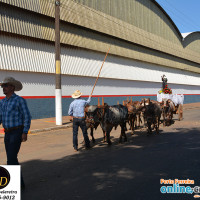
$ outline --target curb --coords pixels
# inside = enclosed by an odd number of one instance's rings
[[[30,130],[28,134],[30,135],[33,134],[37,133],[50,131],[53,130],[66,129],[72,127],[72,123],[71,125],[65,125],[53,127],[46,128],[40,129]],[[4,136],[4,134],[0,134],[0,138],[3,138]]]
[[[36,133],[49,131],[53,130],[66,129],[72,127],[72,125],[61,125],[63,126],[52,127],[40,129],[30,130],[29,134],[31,135],[32,134]]]
[[[199,109],[200,107],[198,106],[194,107],[187,107],[182,109],[184,110],[188,110],[195,109]]]

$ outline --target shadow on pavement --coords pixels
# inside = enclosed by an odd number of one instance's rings
[[[181,128],[169,134],[165,132],[158,135],[154,134],[147,137],[145,132],[138,132],[133,136],[128,132],[128,142],[122,144],[118,144],[118,139],[114,140],[113,144],[109,147],[97,140],[94,148],[90,150],[83,150],[73,155],[64,157],[61,159],[51,161],[41,160],[34,160],[22,163],[22,169],[26,185],[26,190],[22,195],[22,200],[77,200],[119,200],[150,200],[171,199],[169,200],[186,199],[193,199],[193,194],[161,194],[160,191],[161,186],[160,179],[177,179],[186,180],[188,179],[196,181],[194,186],[200,186],[200,176],[199,169],[200,163],[199,159],[200,149],[200,129],[187,129]],[[52,154],[49,151],[49,156]]]

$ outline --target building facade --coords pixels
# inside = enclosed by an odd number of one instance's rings
[[[174,94],[185,94],[185,103],[200,102],[200,32],[192,33],[183,38],[176,26],[167,14],[159,5],[155,0],[100,0],[61,0],[60,11],[61,65],[62,81],[62,91],[63,115],[67,115],[68,108],[71,101],[71,94],[77,89],[81,90],[86,98],[91,92],[94,84],[107,51],[110,49],[93,94],[92,104],[97,104],[97,97],[104,97],[104,101],[110,104],[122,103],[128,96],[132,96],[134,100],[139,100],[144,97],[149,97],[156,100],[156,95],[162,86],[161,76],[165,74],[168,80],[168,84]],[[43,118],[55,116],[55,32],[55,1],[51,0],[0,0],[0,80],[3,80],[5,76],[12,76],[19,80],[23,83],[23,90],[17,93],[27,99],[33,118]],[[0,98],[4,98],[1,90]]]

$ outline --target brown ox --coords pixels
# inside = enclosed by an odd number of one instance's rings
[[[131,134],[134,134],[134,130],[138,127],[140,127],[141,117],[140,119],[141,115],[141,103],[138,101],[132,101],[132,98],[131,101],[123,101],[123,105],[125,105],[127,107],[128,111],[128,122],[130,126]]]
[[[152,124],[154,129],[155,127],[157,135],[159,132],[160,119],[161,117],[162,109],[159,102],[148,99],[146,100],[147,99],[142,99],[141,105],[143,106],[144,118],[147,123],[148,129],[148,134],[151,134],[152,132]]]
[[[164,98],[163,99],[162,104],[162,108],[163,122],[163,126],[167,126],[166,125],[168,126],[172,124],[173,116],[173,115],[176,111],[175,106],[172,100]]]
[[[94,112],[91,112],[91,115],[87,117],[89,117],[90,122],[92,121],[91,118],[94,119],[96,118],[102,129],[104,134],[104,140],[105,138],[107,142],[110,146],[111,142],[110,137],[110,133],[114,126],[116,129],[119,124],[121,128],[121,133],[120,135],[119,142],[122,142],[122,137],[124,137],[124,141],[127,141],[127,138],[125,133],[126,129],[126,123],[128,116],[128,110],[125,106],[121,105],[112,105],[114,106],[102,105],[104,106],[97,107]]]
[[[98,106],[94,105],[89,105],[85,107],[85,117],[86,125],[87,129],[90,129],[90,134],[92,138],[92,142],[95,143],[94,133],[94,129],[96,130],[100,123],[98,119],[97,110]]]

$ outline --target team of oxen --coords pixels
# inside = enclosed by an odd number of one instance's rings
[[[150,135],[154,129],[156,133],[159,134],[159,127],[162,122],[164,127],[172,124],[173,114],[179,113],[179,120],[183,119],[182,118],[182,112],[181,105],[177,105],[175,106],[173,102],[169,99],[165,99],[161,102],[156,101],[148,99],[143,99],[140,101],[133,101],[128,99],[123,101],[123,105],[119,104],[110,106],[104,102],[103,97],[101,106],[98,98],[98,105],[94,105],[86,106],[85,113],[87,128],[91,130],[90,134],[94,143],[95,141],[93,131],[100,125],[103,132],[103,141],[109,143],[107,144],[111,145],[110,134],[113,128],[121,127],[121,132],[119,140],[120,144],[123,140],[127,141],[126,133],[127,129],[127,125],[128,123],[132,134],[134,134],[135,130],[140,128],[141,124],[147,128],[147,134]]]

